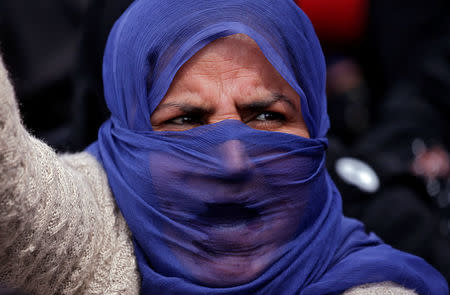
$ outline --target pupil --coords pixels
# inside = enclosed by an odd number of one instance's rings
[[[267,112],[269,113],[264,113],[262,117],[264,117],[261,119],[266,120],[272,120],[276,119],[276,115],[273,113]]]

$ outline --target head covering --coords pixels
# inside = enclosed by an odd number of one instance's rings
[[[325,137],[329,124],[326,108],[324,60],[320,46],[310,22],[293,1],[245,0],[136,0],[116,23],[109,37],[105,53],[103,70],[106,102],[113,116],[101,126],[98,141],[87,149],[104,165],[111,189],[132,233],[139,270],[142,277],[142,294],[335,294],[360,284],[384,281],[393,281],[424,294],[447,294],[447,286],[442,277],[420,258],[397,251],[384,244],[374,234],[366,235],[361,223],[342,217],[340,196],[324,167],[327,142]],[[149,117],[165,95],[177,71],[186,61],[207,44],[219,38],[237,33],[246,34],[256,42],[267,59],[301,97],[301,107],[311,138],[303,138],[295,135],[252,129],[240,121],[228,120],[179,132],[153,132]],[[240,170],[229,169],[227,155],[230,150],[238,150],[246,155]]]

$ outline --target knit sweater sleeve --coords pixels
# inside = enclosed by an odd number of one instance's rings
[[[30,294],[138,294],[139,282],[131,241],[125,221],[116,207],[109,189],[104,171],[99,167],[92,169],[87,167],[101,166],[87,152],[76,156],[60,157],[46,144],[32,137],[22,125],[13,89],[0,56],[0,293],[3,286],[18,288]],[[86,163],[85,167],[72,165],[75,157],[78,162]]]
[[[418,295],[414,290],[407,289],[392,282],[383,282],[377,283],[367,284],[355,287],[343,293],[343,295],[387,295],[385,294],[392,295]]]

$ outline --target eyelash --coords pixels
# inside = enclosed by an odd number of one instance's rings
[[[183,125],[187,124],[194,125],[202,125],[206,124],[204,120],[203,116],[195,114],[186,114],[168,120],[164,122],[164,124]],[[178,122],[177,124],[176,120],[182,120],[184,121],[182,122]],[[187,119],[188,120],[183,120],[185,119]],[[190,122],[185,122],[188,121]]]
[[[195,114],[186,114],[170,119],[164,122],[164,124],[180,125],[187,125],[185,124],[194,125],[203,125],[207,124],[204,116]],[[268,111],[263,111],[252,117],[248,120],[244,120],[246,124],[251,123],[253,120],[261,124],[262,123],[266,124],[270,121],[271,122],[275,121],[276,122],[286,122],[286,116],[278,112]],[[257,119],[264,114],[265,119]],[[182,122],[175,122],[178,120],[182,120]]]
[[[251,120],[255,120],[262,115],[266,115],[264,116],[270,115],[268,116],[273,118],[269,119],[265,118],[265,120],[258,120],[261,121],[277,121],[282,122],[286,121],[286,117],[282,114],[278,112],[268,111],[264,111],[253,117]]]

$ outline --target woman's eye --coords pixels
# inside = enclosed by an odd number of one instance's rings
[[[166,121],[165,123],[167,124],[182,125],[203,125],[204,123],[202,119],[196,116],[187,115],[183,115]]]
[[[251,120],[246,121],[246,124],[251,127],[256,129],[265,130],[276,130],[280,128],[286,124],[287,120],[286,116],[284,114],[277,112],[268,111],[264,111],[264,112],[257,113],[257,115],[249,119]]]
[[[285,121],[285,116],[279,113],[275,112],[263,112],[256,116],[253,120],[260,121]]]

